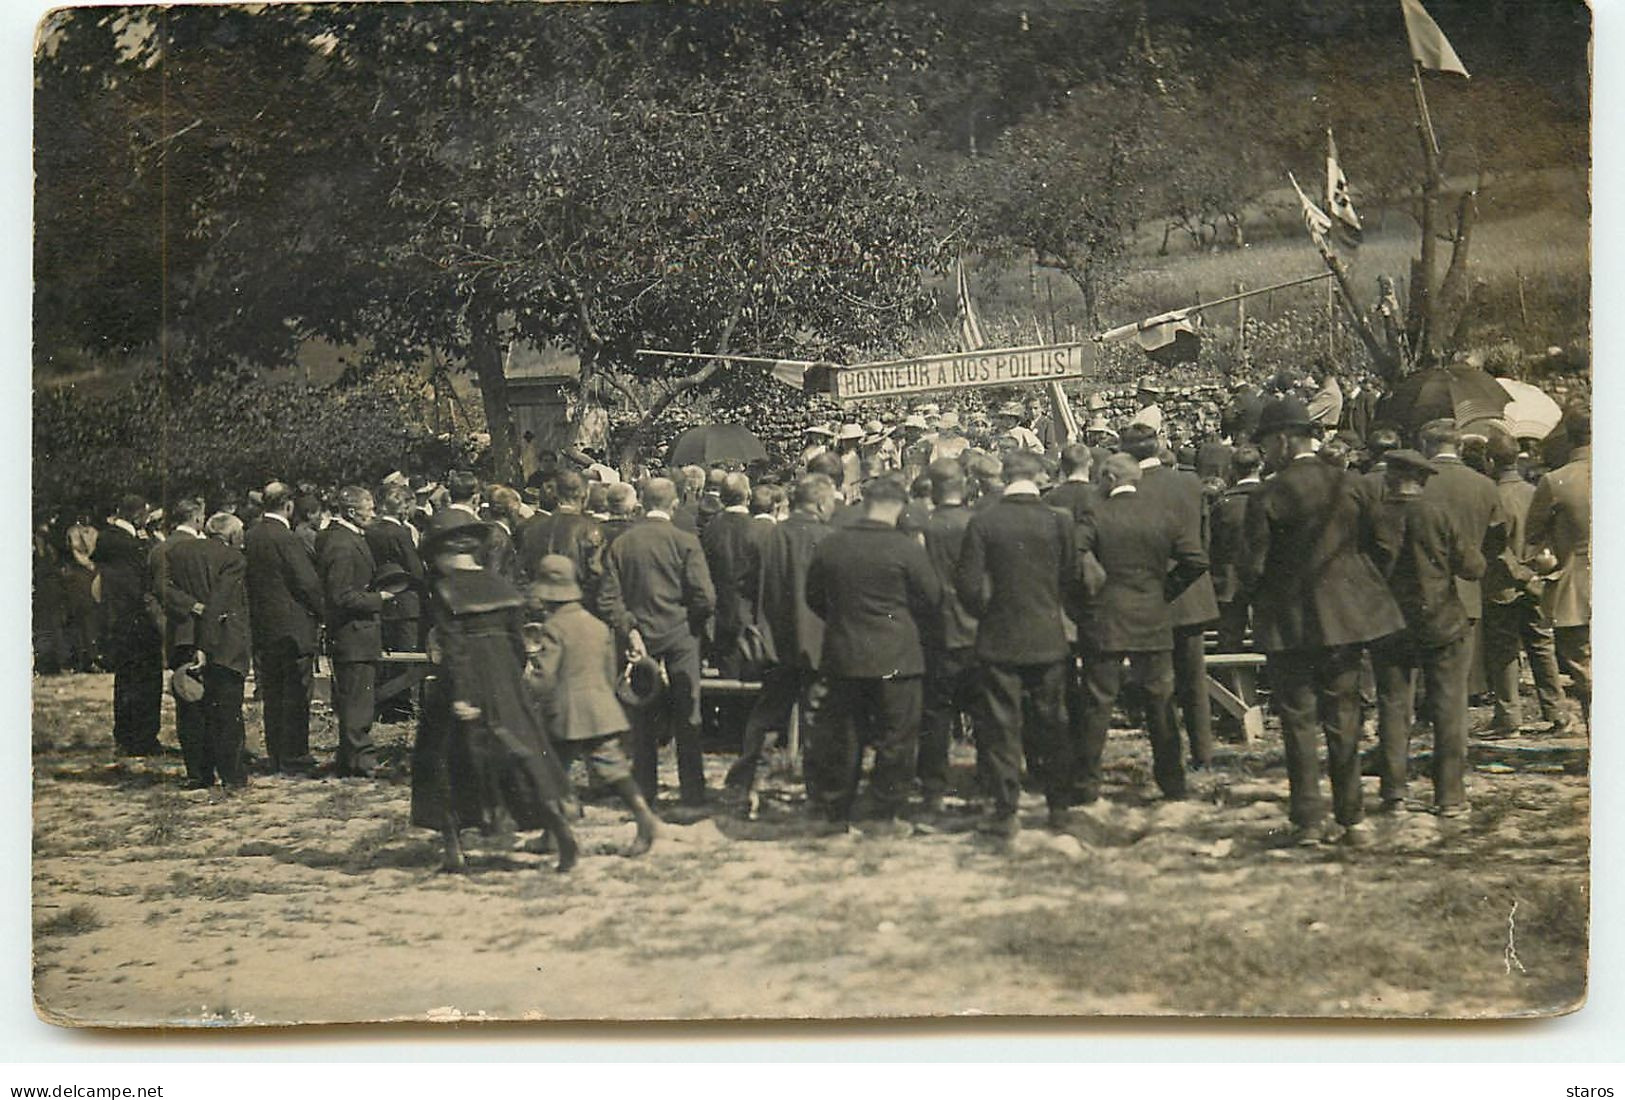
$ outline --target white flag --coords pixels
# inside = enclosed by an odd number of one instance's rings
[[[1457,73],[1467,78],[1469,74],[1448,40],[1419,0],[1400,0],[1413,60],[1422,68],[1436,71]]]
[[[1357,248],[1362,238],[1362,225],[1352,203],[1348,182],[1341,168],[1332,130],[1328,129],[1326,200],[1328,214],[1334,221],[1340,243]]]
[[[1305,225],[1317,245],[1323,248],[1329,247],[1326,237],[1332,226],[1332,219],[1315,204],[1303,190],[1293,174],[1289,171],[1289,179],[1300,200]]]

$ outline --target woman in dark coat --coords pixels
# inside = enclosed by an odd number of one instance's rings
[[[557,870],[568,871],[576,862],[577,844],[560,806],[570,792],[569,779],[524,688],[522,675],[526,660],[521,631],[525,608],[521,595],[506,579],[479,566],[474,556],[484,543],[485,525],[474,522],[430,532],[423,540],[423,558],[431,564],[428,652],[437,669],[427,683],[413,755],[412,824],[441,831],[445,844],[445,869],[460,870],[464,864],[458,830],[475,826],[488,834],[509,827],[519,830],[545,829],[552,833],[559,855]]]

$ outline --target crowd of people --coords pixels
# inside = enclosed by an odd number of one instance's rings
[[[546,462],[517,489],[453,469],[439,483],[400,475],[327,493],[278,481],[231,501],[125,499],[99,529],[80,516],[35,530],[36,668],[112,671],[115,746],[122,755],[157,754],[166,672],[188,787],[240,789],[253,768],[282,775],[371,777],[378,768],[374,721],[414,719],[412,822],[442,834],[449,868],[462,866],[462,828],[542,830],[564,870],[574,863],[572,761],[622,801],[637,824],[634,855],[656,844],[659,754],[673,746],[680,805],[709,803],[701,730],[717,725],[741,746],[725,781],[739,814],[757,816],[767,747],[799,721],[809,808],[818,832],[846,832],[858,820],[865,755],[872,751],[864,831],[904,836],[945,809],[955,737],[973,741],[980,829],[1013,837],[1024,781],[1043,791],[1051,829],[1070,829],[1076,809],[1109,795],[1103,750],[1118,713],[1146,730],[1161,797],[1181,800],[1216,757],[1207,649],[1265,653],[1270,703],[1282,726],[1295,843],[1371,843],[1361,785],[1361,729],[1375,725],[1381,813],[1413,810],[1406,779],[1414,716],[1433,726],[1431,809],[1446,817],[1465,813],[1469,699],[1494,701],[1488,737],[1575,729],[1563,675],[1589,727],[1589,413],[1565,411],[1566,461],[1548,471],[1521,441],[1434,420],[1408,438],[1375,420],[1375,396],[1325,373],[1210,393],[1141,387],[1091,398],[1081,438],[1068,441],[1045,404],[1009,402],[984,419],[924,401],[886,420],[810,426],[794,466],[777,471],[735,463],[617,471],[593,460]],[[309,744],[316,654],[329,659],[338,749],[320,769]],[[250,674],[263,704],[264,759],[245,752],[244,690]],[[430,673],[418,689],[384,694],[395,654],[418,654]],[[1525,714],[1518,689],[1523,659],[1533,674],[1541,722]],[[1330,812],[1320,778],[1322,737],[1330,780]]]

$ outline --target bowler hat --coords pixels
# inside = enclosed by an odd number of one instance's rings
[[[1293,397],[1280,397],[1266,403],[1260,413],[1258,423],[1253,435],[1255,443],[1274,433],[1287,430],[1308,430],[1313,426],[1307,408],[1301,400]]]
[[[548,554],[541,559],[533,582],[529,588],[529,595],[540,601],[564,602],[581,599],[582,594],[576,579],[574,562],[569,558],[558,554]]]
[[[666,670],[660,662],[647,654],[627,663],[616,685],[615,693],[620,702],[629,707],[644,707],[653,702],[661,693],[668,682]]]
[[[201,701],[204,695],[204,688],[196,668],[184,665],[173,670],[170,676],[170,690],[178,702],[196,703]]]
[[[399,563],[386,563],[379,568],[370,585],[371,590],[378,592],[389,592],[396,596],[417,584],[416,580]]]

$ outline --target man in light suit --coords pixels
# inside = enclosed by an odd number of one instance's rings
[[[1549,548],[1557,559],[1557,568],[1546,582],[1541,605],[1555,627],[1556,655],[1560,669],[1569,675],[1573,692],[1578,698],[1588,731],[1591,688],[1590,618],[1591,608],[1591,420],[1589,410],[1573,405],[1563,414],[1567,437],[1573,448],[1566,464],[1542,477],[1531,502],[1526,543],[1531,548]]]
[[[380,613],[394,597],[389,591],[374,592],[370,589],[377,567],[363,531],[374,518],[374,499],[365,488],[351,485],[339,490],[337,516],[318,536],[316,552],[325,600],[328,644],[333,670],[333,708],[338,718],[339,742],[333,766],[337,776],[371,778],[378,763],[370,733],[375,711],[375,663],[381,654]]]
[[[243,701],[245,679],[250,667],[250,629],[242,523],[233,515],[223,513],[211,516],[205,525],[206,539],[190,539],[177,545],[167,556],[172,585],[191,601],[188,664],[199,671],[203,686],[201,729],[181,742],[191,789],[211,789],[217,777],[227,791],[245,788]]]
[[[281,482],[271,482],[262,493],[263,516],[246,534],[247,588],[253,644],[262,689],[265,749],[270,769],[287,774],[308,775],[315,764],[309,748],[309,711],[323,595],[314,559],[292,527],[295,500],[293,488]]]

